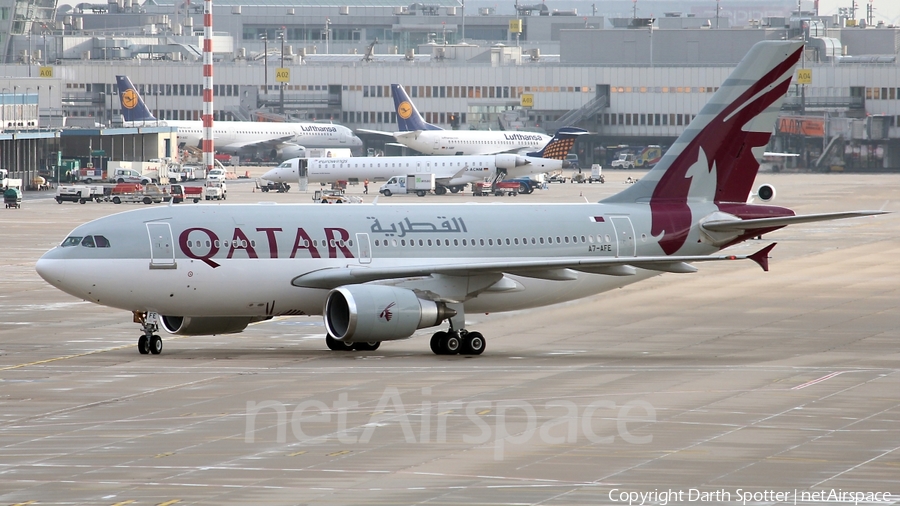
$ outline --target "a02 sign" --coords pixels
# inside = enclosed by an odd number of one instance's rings
[[[278,82],[285,83],[290,81],[290,70],[291,69],[287,68],[280,67],[276,69],[276,81]]]

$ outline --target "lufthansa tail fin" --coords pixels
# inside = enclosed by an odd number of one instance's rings
[[[541,158],[565,160],[569,152],[573,146],[577,137],[588,133],[586,130],[573,127],[564,127],[559,129],[556,133],[540,151],[527,153],[527,156]]]
[[[648,202],[652,205],[687,208],[687,200],[746,203],[759,168],[758,158],[763,155],[784,98],[803,50],[801,41],[763,41],[754,45],[731,74],[652,170],[637,183],[626,190],[603,201],[606,202]]]
[[[157,119],[146,106],[138,91],[127,76],[116,76],[116,77],[123,118],[125,122],[139,122],[156,121]]]
[[[431,124],[424,121],[411,100],[401,85],[397,84],[392,84],[391,89],[397,117],[398,128],[400,132],[418,131],[425,130],[443,130],[439,127]]]

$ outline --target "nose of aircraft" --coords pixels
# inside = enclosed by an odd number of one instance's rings
[[[58,288],[63,289],[63,285],[65,281],[66,261],[59,259],[48,258],[49,253],[41,257],[37,262],[35,268],[38,274],[46,281],[50,284]]]
[[[274,167],[276,168],[271,169],[262,175],[261,178],[268,181],[277,182],[287,182],[284,178],[283,170],[279,167]]]

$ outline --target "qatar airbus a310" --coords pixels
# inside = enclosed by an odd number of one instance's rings
[[[436,354],[482,354],[487,338],[466,326],[466,314],[522,310],[582,298],[667,273],[694,273],[699,262],[750,259],[766,270],[773,243],[749,255],[731,254],[720,250],[792,224],[880,214],[876,211],[854,211],[797,216],[788,208],[747,203],[759,163],[802,51],[801,41],[764,41],[755,45],[654,169],[629,188],[598,203],[550,204],[368,204],[337,206],[262,204],[221,204],[152,207],[120,213],[83,224],[37,262],[36,270],[47,282],[80,299],[133,312],[144,330],[137,343],[140,353],[158,353],[163,349],[158,327],[177,334],[222,334],[240,332],[253,322],[286,315],[324,315],[327,347],[336,350],[373,350],[383,342],[410,338],[419,329],[448,324],[431,335],[430,346]]]

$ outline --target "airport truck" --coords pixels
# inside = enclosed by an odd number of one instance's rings
[[[414,193],[421,197],[435,190],[435,178],[434,174],[413,174],[404,176],[403,175],[391,177],[379,190],[379,193],[385,196],[390,196],[394,194],[410,194]]]
[[[58,203],[67,202],[77,202],[84,204],[89,201],[101,202],[105,199],[104,187],[99,185],[61,185],[57,187],[55,199]]]

